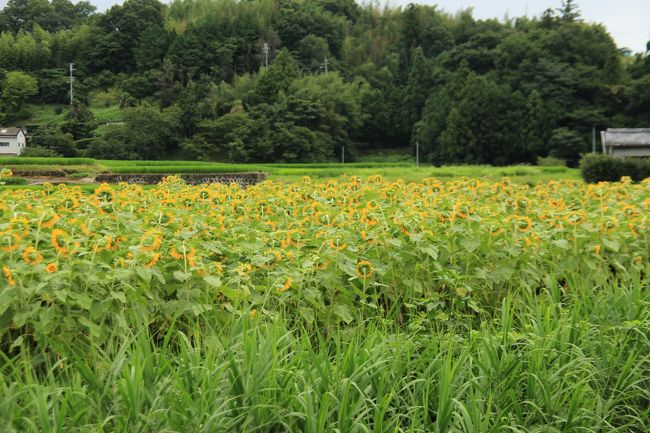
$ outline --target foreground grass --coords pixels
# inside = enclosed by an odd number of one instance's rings
[[[297,326],[284,313],[276,318],[244,316],[224,323],[214,317],[183,324],[172,322],[163,334],[150,334],[147,307],[123,313],[134,331],[128,335],[114,334],[108,344],[98,348],[87,341],[75,341],[33,354],[23,346],[0,356],[0,430],[7,432],[216,432],[641,432],[650,430],[650,297],[646,283],[637,275],[625,284],[615,281],[601,287],[575,286],[567,290],[549,289],[535,296],[520,294],[506,298],[501,307],[477,321],[455,316],[444,322],[428,316],[404,326],[394,320],[372,321],[327,332]]]
[[[420,184],[390,183],[376,177],[365,182],[333,180],[288,185],[268,182],[245,189],[234,186],[190,187],[172,178],[155,188],[97,186],[91,195],[70,187],[0,192],[0,429],[4,432],[453,432],[645,432],[650,430],[650,304],[648,248],[648,183],[585,184],[568,180],[532,187],[505,181],[494,183],[465,180],[445,183],[429,180]]]

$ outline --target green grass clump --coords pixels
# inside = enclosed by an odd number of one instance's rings
[[[327,331],[296,326],[285,312],[272,319],[246,316],[222,322],[217,315],[188,323],[170,321],[162,335],[149,332],[151,319],[145,307],[117,313],[132,331],[126,334],[114,330],[108,343],[99,348],[90,341],[71,341],[31,354],[25,343],[0,356],[0,430],[27,432],[59,431],[182,432],[387,432],[604,432],[636,433],[650,430],[650,296],[646,287],[638,278],[634,284],[611,283],[596,289],[585,286],[572,287],[570,292],[543,291],[535,297],[512,296],[482,321],[471,325],[460,317],[444,322],[428,317],[404,327],[392,318]]]
[[[91,158],[74,158],[52,157],[0,157],[0,166],[13,165],[47,166],[50,165],[68,166],[75,165],[91,165],[95,163],[95,160]]]
[[[90,107],[90,109],[94,115],[97,122],[104,123],[121,122],[124,118],[124,110],[119,107],[119,105],[113,105],[108,107],[102,106],[98,106]]]
[[[317,179],[332,178],[343,176],[366,176],[380,175],[389,180],[420,181],[425,178],[430,177],[449,179],[464,177],[481,178],[489,180],[498,180],[504,177],[510,177],[516,182],[533,184],[558,179],[581,179],[578,170],[562,167],[517,166],[507,167],[475,166],[448,166],[436,167],[425,165],[416,166],[408,162],[364,162],[341,164],[337,163],[277,164],[235,164],[198,161],[183,161],[157,160],[153,161],[97,160],[89,158],[50,158],[10,157],[0,159],[0,166],[29,165],[42,170],[60,169],[64,166],[84,165],[79,171],[97,173],[105,172],[120,173],[157,173],[168,174],[215,173],[234,173],[258,171],[267,173],[270,179],[290,182],[299,181],[302,177],[307,176]]]

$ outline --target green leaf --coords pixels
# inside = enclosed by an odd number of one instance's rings
[[[400,247],[402,246],[402,241],[399,239],[395,238],[391,238],[386,240],[387,243],[399,248]]]
[[[178,270],[173,273],[174,278],[178,281],[180,282],[184,282],[190,279],[191,277],[191,273],[185,272]]]
[[[220,288],[222,284],[222,282],[220,278],[216,276],[207,276],[202,279],[206,282],[211,286],[218,288]]]
[[[124,293],[119,291],[111,291],[111,294],[110,294],[112,298],[117,300],[123,303],[126,303],[126,297]]]
[[[304,307],[299,307],[299,312],[306,322],[310,324],[314,322],[315,321],[315,317],[312,309]]]
[[[51,324],[57,320],[57,312],[52,308],[43,308],[39,314],[40,327],[39,331],[46,334],[49,333],[52,327]]]
[[[559,239],[551,242],[554,245],[562,249],[569,249],[569,244],[567,240],[563,239]]]
[[[101,327],[91,321],[87,318],[83,316],[82,315],[79,319],[80,324],[87,327],[92,336],[98,338],[101,334]]]
[[[351,323],[353,319],[353,317],[348,306],[340,304],[338,304],[334,306],[334,313],[339,317],[347,324]]]
[[[225,297],[231,300],[239,300],[246,296],[250,295],[250,291],[245,288],[241,289],[231,288],[223,284],[219,289],[219,290]]]
[[[439,253],[438,249],[436,247],[432,246],[427,246],[429,247],[421,248],[421,251],[429,255],[432,259],[437,260]]]
[[[209,311],[213,309],[213,306],[208,304],[201,304],[193,303],[189,306],[192,312],[195,316],[198,316],[203,313]]]
[[[515,269],[511,266],[504,264],[502,264],[497,266],[494,272],[495,275],[500,278],[501,281],[506,281],[510,279],[515,272]]]
[[[142,266],[139,266],[135,268],[137,273],[144,282],[149,283],[151,283],[150,282],[152,278],[152,274],[151,270],[147,268]]]
[[[80,307],[85,310],[89,310],[91,308],[92,304],[92,298],[85,293],[72,293],[71,292],[70,297],[75,300],[75,303]]]
[[[480,245],[480,240],[475,238],[465,238],[460,241],[460,245],[466,250],[471,253],[472,252],[476,250]]]
[[[158,268],[152,268],[150,269],[149,269],[154,277],[162,284],[166,284],[166,281],[163,275]]]
[[[10,348],[13,349],[13,348],[21,346],[23,342],[23,335],[20,335],[19,337],[15,339]]]
[[[435,319],[442,321],[447,321],[449,318],[448,314],[442,311],[436,312]]]
[[[620,249],[620,243],[618,240],[603,238],[603,243],[607,249],[614,252],[618,252]]]

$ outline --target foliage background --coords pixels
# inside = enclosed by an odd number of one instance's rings
[[[431,6],[409,5],[403,8],[384,8],[371,4],[360,6],[352,0],[259,0],[240,2],[229,0],[176,0],[167,5],[154,0],[130,0],[97,14],[89,2],[10,0],[0,14],[0,79],[3,95],[1,122],[29,125],[34,136],[51,136],[32,144],[61,154],[136,159],[179,157],[238,162],[309,162],[339,159],[343,145],[351,160],[369,150],[393,148],[412,149],[419,140],[424,160],[435,163],[533,164],[537,158],[552,156],[576,165],[581,153],[590,149],[591,128],[650,126],[650,59],[645,52],[633,56],[619,50],[604,26],[582,22],[578,5],[570,0],[536,18],[519,17],[503,21],[474,19],[468,9],[452,16]],[[67,101],[67,62],[76,63],[76,103],[72,110],[62,107]],[[264,67],[263,42],[270,43],[269,68]],[[58,107],[58,118],[42,107]],[[329,74],[323,69],[327,57]]]

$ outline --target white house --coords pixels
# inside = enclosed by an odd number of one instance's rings
[[[617,157],[650,157],[650,128],[611,128],[601,132],[601,137],[603,145],[603,153]]]
[[[8,127],[0,127],[0,156],[16,156],[20,155],[26,146],[26,136],[22,128]]]

